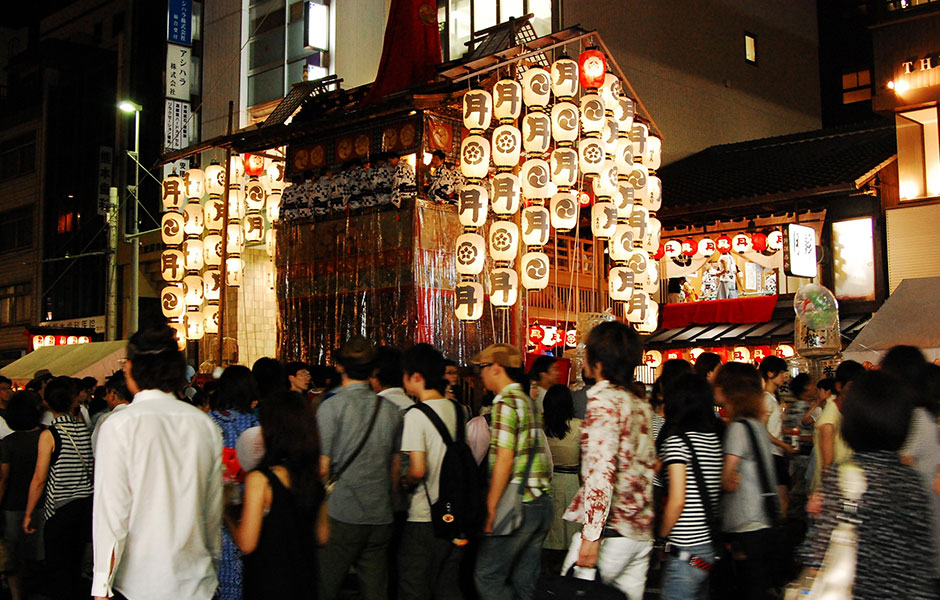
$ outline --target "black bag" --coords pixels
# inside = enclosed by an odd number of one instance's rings
[[[573,576],[574,565],[563,575],[542,576],[538,581],[535,592],[534,600],[567,600],[573,598],[584,598],[594,600],[627,600],[627,596],[617,588],[601,582],[599,571],[595,570],[595,580],[580,579]]]
[[[437,501],[432,503],[426,485],[424,487],[430,505],[433,531],[436,537],[449,540],[462,545],[482,529],[484,511],[483,488],[479,468],[465,439],[466,424],[461,406],[452,400],[457,417],[456,440],[452,439],[444,423],[434,410],[420,402],[413,407],[421,411],[433,424],[443,439],[446,448],[440,471],[438,495]]]

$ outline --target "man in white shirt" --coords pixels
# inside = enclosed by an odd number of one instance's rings
[[[104,399],[107,404],[109,411],[100,416],[97,421],[91,437],[93,452],[97,447],[97,441],[102,425],[106,420],[110,416],[129,406],[132,398],[127,388],[126,382],[126,378],[123,371],[117,371],[106,380],[105,387],[105,394]]]
[[[94,549],[94,575],[91,596],[103,599],[120,593],[129,600],[163,600],[169,598],[210,600],[218,585],[216,573],[221,551],[222,484],[221,479],[221,434],[206,414],[173,395],[184,384],[185,362],[171,329],[138,331],[128,342],[125,372],[128,390],[135,395],[132,405],[109,417],[100,428],[96,466],[93,523]]]
[[[412,406],[415,402],[402,388],[401,352],[391,347],[381,346],[375,349],[375,366],[369,380],[371,387],[378,395],[391,401],[403,411]]]

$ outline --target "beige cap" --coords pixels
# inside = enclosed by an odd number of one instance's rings
[[[523,365],[523,358],[521,353],[515,346],[500,343],[491,345],[475,356],[471,361],[475,364],[482,364],[493,363],[498,364],[504,367],[515,368],[521,368]]]

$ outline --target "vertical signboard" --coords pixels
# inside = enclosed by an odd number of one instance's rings
[[[190,139],[190,106],[189,102],[167,99],[165,102],[165,112],[164,121],[165,125],[164,140],[164,150],[174,150],[183,148],[189,145]]]
[[[113,177],[113,148],[109,146],[100,146],[99,151],[98,180],[97,191],[97,214],[103,216],[107,216],[109,211],[110,199],[110,189],[112,185]]]
[[[192,44],[192,0],[168,0],[168,24],[167,41],[189,46]]]
[[[168,43],[166,65],[166,97],[184,101],[190,101],[190,78],[192,69],[191,48]]]

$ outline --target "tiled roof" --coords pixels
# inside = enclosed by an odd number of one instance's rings
[[[840,188],[853,189],[856,181],[887,161],[897,153],[894,124],[886,121],[878,122],[836,129],[822,130],[710,147],[698,153],[661,168],[658,173],[663,183],[663,212],[707,209],[723,203],[749,199],[771,202],[781,196],[791,198],[804,192],[808,195]]]

